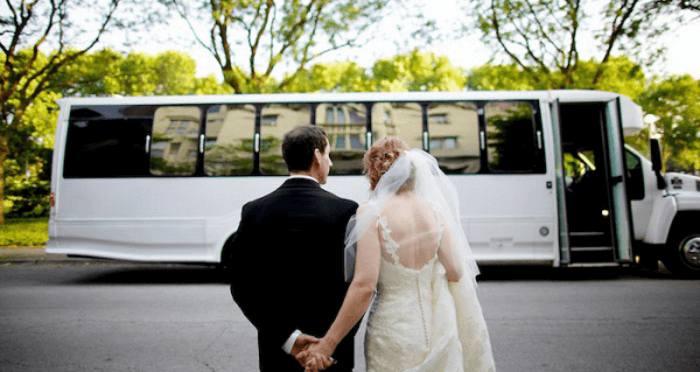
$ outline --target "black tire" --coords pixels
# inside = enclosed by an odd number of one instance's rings
[[[662,258],[664,264],[675,276],[687,278],[700,278],[700,232],[692,232],[688,229],[680,229],[670,237],[666,252]]]

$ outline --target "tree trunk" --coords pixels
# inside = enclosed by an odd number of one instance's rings
[[[6,134],[0,134],[0,225],[5,224],[4,213],[4,190],[5,182],[4,167],[4,163],[7,157],[9,151],[8,148],[8,140]]]

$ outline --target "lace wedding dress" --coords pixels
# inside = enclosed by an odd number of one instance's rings
[[[448,282],[444,262],[449,256],[439,253],[447,234],[437,212],[431,213],[431,207],[414,196],[398,196],[390,199],[376,221],[382,253],[376,297],[369,314],[365,344],[367,372],[404,371],[495,371],[488,333],[471,278],[464,277],[457,282]]]

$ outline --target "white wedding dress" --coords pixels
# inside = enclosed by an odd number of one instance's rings
[[[471,278],[464,277],[457,282],[448,282],[444,263],[451,255],[439,254],[445,240],[448,245],[452,239],[442,237],[450,233],[441,221],[440,214],[414,194],[395,196],[388,200],[383,211],[377,218],[375,226],[379,233],[382,256],[377,287],[377,295],[369,314],[365,343],[367,372],[406,371],[495,371],[488,333]]]
[[[488,332],[476,292],[476,276],[479,270],[463,229],[460,215],[461,210],[457,191],[431,155],[419,149],[412,149],[402,153],[381,177],[368,199],[349,222],[345,240],[345,273],[348,280],[355,271],[356,249],[363,252],[362,269],[375,271],[377,294],[369,312],[365,342],[365,352],[368,372],[407,371],[414,372],[455,372],[459,371],[492,372],[495,368]]]

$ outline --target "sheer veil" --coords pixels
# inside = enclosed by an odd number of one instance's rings
[[[460,215],[460,208],[458,195],[454,186],[440,169],[435,158],[429,154],[419,149],[412,149],[402,153],[381,177],[375,189],[370,195],[369,199],[356,216],[351,219],[346,230],[345,245],[345,278],[349,282],[354,272],[356,243],[366,230],[375,226],[377,219],[384,209],[388,200],[399,192],[406,183],[414,182],[413,192],[428,203],[442,218],[445,230],[449,230],[452,236],[453,243],[450,250],[453,260],[461,265],[463,276],[471,279],[472,284],[476,286],[476,276],[480,273],[462,226]],[[424,213],[432,213],[431,210]],[[422,233],[417,231],[417,235]]]

